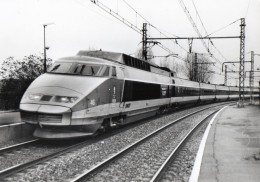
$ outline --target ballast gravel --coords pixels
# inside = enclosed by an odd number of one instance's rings
[[[210,106],[208,105],[195,108],[187,109],[187,110],[160,117],[144,124],[130,129],[115,135],[93,144],[86,146],[82,148],[66,154],[39,165],[33,168],[20,173],[14,176],[8,178],[8,180],[13,181],[68,181],[98,163],[101,162],[110,156],[119,151],[130,144],[138,140],[143,137],[162,126],[187,114],[203,108],[207,108]],[[151,160],[157,160],[155,159],[148,159]],[[125,162],[128,162],[127,158]],[[217,104],[213,104],[212,106]]]
[[[111,179],[108,181],[150,181],[153,176],[170,154],[172,151],[182,139],[190,130],[193,126],[197,124],[201,119],[206,117],[209,111],[204,111],[204,112],[197,114],[191,118],[191,117],[187,118],[173,126],[171,126],[148,141],[140,145],[135,149],[124,156],[117,160],[112,164],[103,169],[102,171],[91,178],[86,180],[89,181],[95,182],[104,181]],[[180,172],[185,173],[185,170]],[[179,164],[182,166],[182,163]]]
[[[25,146],[21,146],[17,148],[0,154],[0,171],[4,170],[11,167],[29,162],[45,156],[47,156],[60,150],[67,147],[68,146],[72,144],[66,143],[64,144],[60,142],[58,144],[57,142],[47,143],[43,141],[38,141],[35,143],[29,144]]]
[[[208,118],[207,122],[203,123],[200,127],[196,132],[192,134],[191,138],[188,141],[182,148],[181,150],[170,165],[169,165],[167,169],[164,173],[163,176],[160,181],[163,182],[171,182],[188,181],[192,171],[196,156],[201,140],[210,120]]]
[[[21,143],[26,142],[32,140],[36,139],[35,138],[31,136],[23,138],[18,138],[6,141],[0,141],[0,148],[4,148],[7,147]]]

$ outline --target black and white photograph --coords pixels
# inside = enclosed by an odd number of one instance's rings
[[[9,182],[159,182],[259,182],[260,176],[260,0],[86,0],[0,0],[0,181]]]

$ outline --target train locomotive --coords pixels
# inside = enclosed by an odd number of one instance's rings
[[[127,124],[156,114],[181,104],[203,102],[210,102],[227,100],[232,99],[238,99],[238,88],[234,87],[209,84],[195,82],[173,77],[173,73],[168,70],[139,59],[120,53],[100,51],[80,51],[76,56],[61,58],[55,62],[50,71],[40,76],[29,86],[20,103],[21,118],[23,122],[30,124],[35,126],[34,136],[38,138],[47,139],[61,139],[88,136],[115,126]],[[259,96],[259,91],[256,87],[253,93],[255,97]],[[245,88],[245,97],[249,97],[249,89]]]

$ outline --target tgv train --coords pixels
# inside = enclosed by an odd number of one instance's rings
[[[25,93],[20,103],[21,117],[23,122],[34,125],[36,128],[34,132],[34,137],[50,139],[79,137],[92,135],[99,130],[104,130],[113,126],[122,125],[142,119],[178,105],[195,102],[209,102],[233,99],[238,99],[238,88],[194,82],[173,77],[173,75],[170,71],[151,64],[143,60],[137,59],[121,53],[117,53],[100,51],[80,51],[76,56],[68,57],[57,60],[52,67],[49,72],[38,77],[29,87]],[[256,88],[253,93],[255,97],[259,96],[259,90]],[[245,97],[249,97],[249,89],[245,89]]]

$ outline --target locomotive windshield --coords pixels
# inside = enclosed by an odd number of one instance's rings
[[[82,63],[74,63],[62,62],[58,62],[54,64],[50,70],[49,73],[64,74],[71,74],[87,76],[109,76],[109,67],[105,65],[86,64]]]

